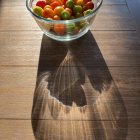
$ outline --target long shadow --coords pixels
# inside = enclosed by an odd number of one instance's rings
[[[127,114],[124,103],[111,75],[103,57],[97,44],[90,30],[86,35],[74,41],[64,43],[55,41],[43,35],[40,54],[38,69],[36,88],[35,90],[34,97],[32,112],[32,124],[33,130],[36,140],[78,140],[79,138],[83,140],[120,140],[118,139],[125,140],[127,135],[127,126],[128,128]]]

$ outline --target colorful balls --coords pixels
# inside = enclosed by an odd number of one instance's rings
[[[33,8],[33,12],[39,16],[42,16],[43,14],[43,9],[42,8],[38,6],[34,6]]]
[[[94,6],[93,2],[87,2],[84,7],[84,10],[93,9],[94,7]]]
[[[46,18],[53,18],[54,16],[54,12],[51,8],[47,8],[45,9],[44,9],[43,13],[43,17]]]
[[[73,8],[74,7],[74,3],[73,0],[67,0],[66,3],[66,7],[69,8]]]
[[[82,13],[83,11],[83,10],[82,6],[78,5],[74,5],[73,10],[74,13]]]
[[[86,15],[92,12],[91,11],[93,8],[94,10],[94,2],[93,4],[92,0],[40,0],[36,2],[36,5],[38,6],[33,7],[33,12],[35,13],[39,16],[41,16],[45,18],[52,18],[54,20],[66,20],[78,18]]]
[[[36,6],[38,6],[42,8],[43,9],[47,4],[45,0],[39,0],[41,1],[37,1]]]
[[[54,10],[54,14],[60,16],[61,16],[61,12],[65,9],[61,6],[57,6]]]
[[[54,15],[53,19],[56,20],[61,20],[61,19],[58,15]]]
[[[61,13],[61,17],[63,20],[67,20],[70,19],[70,14],[67,10],[63,10]]]
[[[58,1],[55,1],[51,3],[50,6],[51,6],[53,10],[58,6],[59,6],[63,5]]]
[[[91,13],[93,10],[89,9],[85,11],[84,12],[84,16],[85,16]]]
[[[68,8],[66,8],[64,9],[70,13],[70,15],[72,15],[72,9]]]
[[[83,6],[84,5],[84,1],[82,0],[77,0],[76,4],[79,5]]]
[[[49,5],[47,5],[43,8],[45,9],[48,8],[52,9],[53,8]]]
[[[71,23],[67,24],[67,28],[66,26],[67,32],[72,33],[75,29],[76,25],[75,27],[75,23]]]
[[[59,35],[64,35],[66,30],[65,29],[65,25],[63,24],[55,24],[54,27],[54,32],[55,32]]]

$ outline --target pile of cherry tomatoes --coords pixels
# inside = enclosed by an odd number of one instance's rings
[[[90,0],[39,0],[36,2],[36,6],[33,7],[33,12],[42,17],[52,20],[68,20],[78,18],[86,15],[90,13],[91,13],[94,8],[94,3]]]
[[[40,16],[49,20],[66,20],[75,19],[86,15],[91,13],[92,12],[94,8],[94,3],[91,1],[93,0],[38,0],[33,8],[33,12],[39,16]],[[84,22],[80,20],[76,25],[74,22],[66,24],[54,24],[53,27],[49,28],[49,31],[53,32],[58,35],[64,35],[68,33],[69,34],[77,34],[81,28],[82,28],[87,24],[85,20]],[[48,24],[47,27],[48,29]]]

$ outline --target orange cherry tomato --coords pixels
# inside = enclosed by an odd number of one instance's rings
[[[44,11],[47,7],[48,8],[52,9],[53,8],[49,5],[47,5],[44,7]]]
[[[49,5],[53,8],[51,9],[55,9],[57,6],[61,6],[62,4],[60,2],[56,1],[53,2]]]
[[[70,13],[70,15],[72,15],[72,10],[70,8],[66,8],[64,9]]]
[[[54,10],[54,14],[60,16],[62,11],[65,9],[61,6],[57,6]]]
[[[46,8],[43,12],[43,17],[46,18],[53,18],[54,16],[54,11],[51,9],[50,8]]]
[[[82,6],[84,5],[84,1],[82,0],[77,0],[76,4]]]
[[[46,4],[48,5],[51,4],[51,0],[46,0]]]
[[[56,15],[52,18],[55,20],[61,20],[61,18],[57,15]]]
[[[64,35],[66,30],[65,27],[65,25],[63,24],[55,24],[54,26],[54,30],[57,34],[62,35]]]

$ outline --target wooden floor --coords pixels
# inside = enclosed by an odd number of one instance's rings
[[[68,43],[57,42],[45,36],[40,30],[25,7],[25,0],[0,0],[0,140],[89,140],[140,140],[140,52],[140,17],[139,12],[140,4],[140,0],[105,0],[96,18],[90,31],[85,35],[79,39]]]

